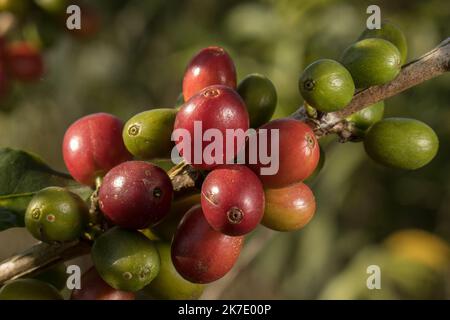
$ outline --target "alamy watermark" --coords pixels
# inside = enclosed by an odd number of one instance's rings
[[[190,164],[205,164],[209,165],[236,164],[261,164],[260,175],[274,175],[278,172],[279,166],[279,129],[260,129],[257,131],[251,128],[246,131],[239,129],[226,129],[225,134],[217,128],[210,128],[203,131],[202,121],[194,121],[193,137],[187,129],[179,128],[175,129],[172,134],[171,140],[176,142],[176,146],[172,149],[171,156],[173,163],[178,164],[184,159]]]
[[[377,265],[369,265],[366,270],[366,273],[371,275],[367,278],[366,283],[366,285],[369,290],[373,290],[376,289],[380,290],[381,288],[381,270],[379,266]]]

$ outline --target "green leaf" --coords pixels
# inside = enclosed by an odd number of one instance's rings
[[[46,187],[53,186],[65,187],[71,191],[78,194],[86,201],[92,192],[90,188],[79,184],[72,179],[69,175],[56,171],[51,168],[41,159],[37,156],[24,151],[7,148],[0,148],[0,231],[14,227],[24,227],[24,216],[28,203],[36,192]]]

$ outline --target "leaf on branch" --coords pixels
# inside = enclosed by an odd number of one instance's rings
[[[74,181],[69,175],[53,170],[41,159],[37,156],[24,151],[7,148],[0,148],[0,231],[14,227],[23,227],[25,210],[34,193],[46,187],[53,186],[65,187],[71,191],[81,196],[84,200],[88,199],[92,191],[89,187],[83,186]]]

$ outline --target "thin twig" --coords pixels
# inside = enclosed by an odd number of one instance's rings
[[[31,275],[36,271],[40,270],[60,262],[66,261],[88,253],[90,248],[86,242],[78,241],[61,244],[54,244],[38,243],[25,251],[9,258],[0,264],[0,285],[7,281],[19,278],[24,276]]]

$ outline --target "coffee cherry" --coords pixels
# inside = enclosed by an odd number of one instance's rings
[[[176,269],[182,277],[191,282],[198,283],[209,283],[218,280],[231,270],[239,255],[243,244],[244,237],[234,237],[228,236],[216,231],[209,225],[204,216],[202,211],[201,206],[195,206],[188,211],[179,226],[173,240],[171,252],[172,260]]]
[[[370,128],[364,140],[364,146],[367,153],[371,158],[377,162],[386,166],[402,169],[410,170],[414,170],[422,167],[429,163],[437,154],[439,142],[436,133],[426,124],[417,120],[401,118],[388,118],[378,122]]]
[[[171,248],[170,243],[158,242],[156,244],[161,261],[160,271],[156,278],[146,287],[143,289],[144,293],[155,299],[174,300],[194,300],[199,298],[203,292],[204,288],[204,285],[190,282],[185,279],[178,273],[173,264],[171,256]]]
[[[278,171],[274,174],[263,174],[261,170],[263,168],[270,167],[270,165],[264,165],[258,160],[256,164],[248,163],[249,167],[257,174],[263,183],[264,187],[271,188],[276,188],[283,187],[296,182],[302,181],[309,177],[314,171],[319,161],[320,154],[319,145],[311,128],[305,123],[297,120],[285,118],[272,121],[261,127],[258,131],[258,140],[260,140],[260,135],[263,129],[267,129],[267,144],[268,154],[279,160],[279,166]],[[277,150],[271,146],[276,141],[272,141],[270,132],[275,129],[279,132],[279,144],[278,157],[274,154]]]
[[[82,275],[80,284],[81,288],[73,290],[71,296],[70,300],[134,300],[136,295],[132,292],[128,292],[114,289],[105,282],[100,276],[94,267],[92,267]]]
[[[399,51],[401,56],[401,63],[404,64],[407,58],[407,43],[405,35],[399,27],[391,22],[387,21],[382,21],[380,29],[365,29],[363,33],[360,35],[359,40],[370,38],[380,38],[388,41],[395,45]]]
[[[167,109],[155,109],[137,114],[127,121],[124,127],[123,134],[123,138],[125,145],[131,154],[140,159],[169,158],[174,145],[171,140],[171,136],[177,112],[175,109],[165,108]]]
[[[169,212],[173,191],[171,180],[161,168],[143,161],[127,161],[111,169],[104,178],[99,191],[99,204],[101,210],[109,220],[120,227],[132,229],[142,229],[155,224],[162,220]]]
[[[51,285],[41,281],[33,279],[18,279],[9,282],[0,288],[0,300],[63,300],[63,298],[59,292]]]
[[[44,72],[44,62],[41,54],[37,48],[26,42],[17,42],[8,45],[6,48],[6,59],[9,73],[14,78],[20,81],[29,82],[40,80]]]
[[[236,72],[234,64],[231,58],[223,48],[219,47],[209,47],[203,49],[193,57],[187,67],[183,80],[183,92],[184,100],[187,101],[198,92],[211,85],[225,85],[236,89]]]
[[[153,242],[137,231],[127,230],[115,227],[110,229],[97,238],[93,245],[91,253],[92,259],[95,267],[102,279],[112,287],[119,290],[135,292],[141,289],[147,285],[157,276],[160,266],[160,261],[158,253]]]
[[[101,177],[118,164],[131,159],[131,156],[125,147],[122,137],[122,132],[123,124],[121,120],[112,115],[104,113],[97,113],[80,118],[68,128],[65,134],[62,148],[65,164],[71,175],[79,182],[86,185],[93,186],[97,177]]]
[[[79,196],[63,188],[57,187],[48,187],[36,193],[28,205],[25,215],[25,224],[29,232],[36,238],[45,242],[59,242],[75,240],[81,236],[87,223],[88,217],[88,207]]]
[[[188,163],[192,164],[193,167],[201,169],[211,169],[220,164],[223,164],[235,157],[244,144],[245,133],[249,127],[249,120],[247,111],[244,102],[236,91],[226,86],[210,86],[205,89],[194,96],[182,106],[178,113],[175,121],[174,130],[181,129],[190,134],[190,141],[183,141],[183,137],[175,136],[175,142],[180,153]],[[195,126],[200,126],[203,133],[207,130],[212,129],[221,134],[223,138],[223,142],[220,146],[218,154],[213,152],[205,152],[205,148],[212,143],[203,139],[196,134],[199,130],[195,130]],[[238,139],[239,134],[231,136],[226,134],[227,129],[237,130],[240,129],[242,133],[242,139]],[[197,142],[201,148],[201,159],[194,158]],[[233,150],[227,150],[227,145],[231,145],[232,142],[234,146]],[[187,150],[190,155],[185,154]]]
[[[372,38],[359,41],[347,48],[343,54],[342,63],[350,72],[357,88],[362,88],[371,86],[384,84],[394,79],[400,71],[401,67],[401,58],[400,53],[396,47],[390,42],[382,39]]]
[[[170,210],[166,218],[160,223],[153,227],[151,227],[151,231],[158,237],[162,239],[167,241],[171,241],[181,220],[187,211],[195,205],[200,204],[200,193],[194,193],[196,194],[189,195],[176,199],[172,202]]]
[[[264,192],[261,181],[258,178],[250,169],[242,165],[225,165],[217,168],[208,174],[202,186],[201,203],[202,209],[206,219],[212,228],[225,234],[232,236],[245,235],[257,227],[261,220],[264,212]]]
[[[250,123],[250,127],[257,128],[270,120],[275,110],[277,103],[277,95],[276,90],[272,82],[266,76],[254,73],[246,76],[239,84],[237,90],[244,101],[249,114]]]
[[[352,78],[348,70],[338,62],[328,59],[321,59],[309,65],[304,71],[300,77],[299,82],[299,89],[302,96],[309,105],[322,112],[330,112],[337,111],[347,106],[352,99],[355,91],[355,86]]]
[[[347,116],[347,121],[352,122],[356,128],[364,132],[368,129],[374,124],[382,119],[384,114],[384,102],[380,101],[365,108],[355,113],[348,117]]]
[[[266,206],[262,223],[265,226],[271,229],[279,231],[294,231],[303,228],[312,218],[316,209],[316,204],[314,196],[310,188],[302,182],[300,182],[286,187],[275,189],[265,189]]]

